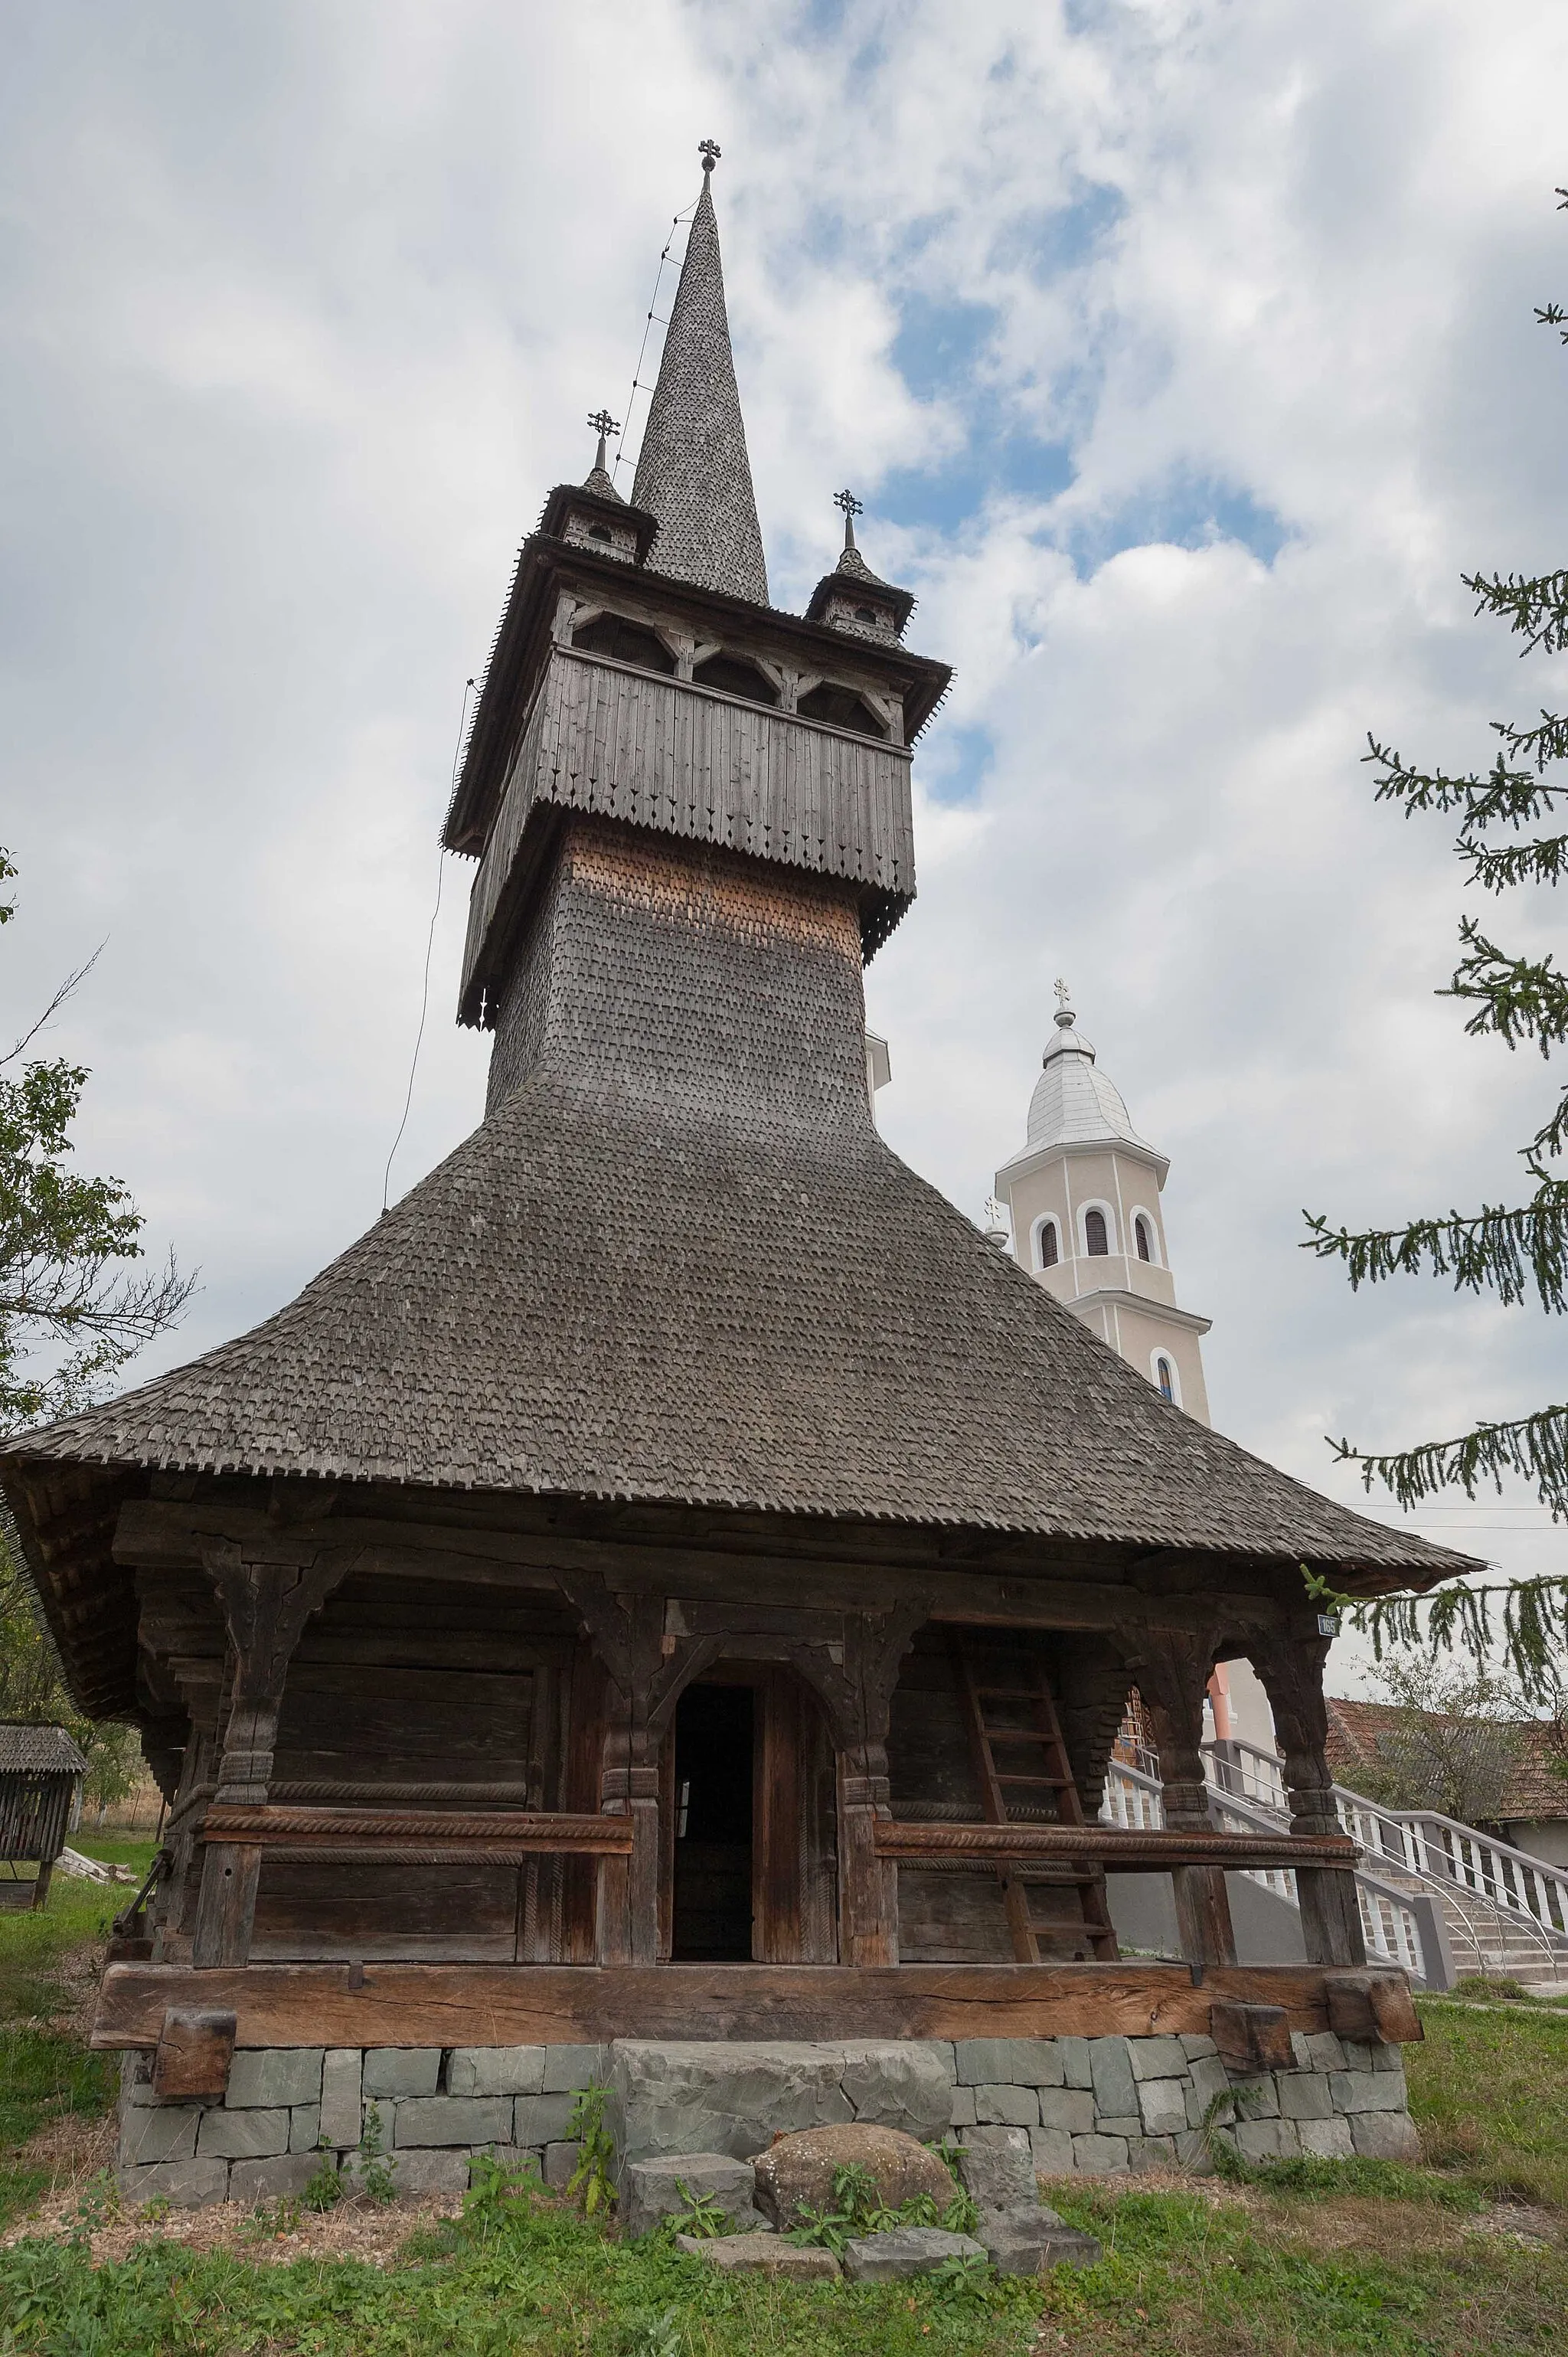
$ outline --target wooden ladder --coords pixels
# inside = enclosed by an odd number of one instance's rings
[[[965,1714],[986,1820],[999,1824],[1011,1822],[1008,1794],[1052,1794],[1058,1823],[1080,1826],[1085,1820],[1043,1663],[1034,1652],[1018,1655],[1020,1674],[1028,1677],[1029,1684],[989,1684],[980,1683],[963,1637],[954,1634],[951,1649],[958,1687]],[[1096,1961],[1116,1960],[1119,1952],[1108,1909],[1102,1867],[1087,1862],[1054,1869],[1050,1882],[1074,1886],[1078,1889],[1086,1942]],[[1015,1959],[1031,1963],[1057,1960],[1041,1954],[1041,1940],[1061,1939],[1071,1927],[1036,1921],[1030,1907],[1030,1888],[1012,1867],[997,1867]],[[1029,1724],[1000,1727],[988,1716],[987,1704],[1021,1702],[1029,1705]],[[1022,1756],[1030,1766],[998,1766],[998,1747],[1008,1760]]]

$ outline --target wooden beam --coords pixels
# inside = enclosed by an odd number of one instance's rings
[[[202,1547],[215,1536],[232,1538],[263,1557],[270,1548],[281,1555],[304,1542],[360,1551],[360,1570],[381,1577],[442,1577],[518,1587],[555,1588],[562,1574],[602,1576],[618,1591],[646,1589],[692,1601],[729,1597],[752,1607],[777,1602],[794,1609],[890,1609],[904,1602],[916,1577],[936,1620],[1008,1627],[1122,1631],[1146,1621],[1195,1631],[1219,1615],[1230,1631],[1285,1631],[1291,1612],[1269,1593],[1224,1589],[1197,1596],[1144,1594],[1129,1584],[1012,1571],[1003,1575],[925,1563],[876,1564],[860,1560],[547,1534],[338,1514],[279,1525],[263,1511],[213,1499],[184,1502],[134,1498],[122,1507],[113,1549],[119,1563],[156,1567],[200,1562]]]
[[[154,2093],[160,2101],[223,2096],[236,2043],[237,2014],[231,2008],[170,2007],[164,2015],[157,2037],[152,2081]]]
[[[213,1804],[208,1811],[202,1834],[208,1842],[305,1857],[371,1857],[403,1850],[424,1858],[483,1857],[491,1862],[513,1863],[539,1855],[625,1856],[633,1848],[630,1816],[497,1810],[476,1813],[425,1809]]]
[[[1294,2061],[1290,2034],[1292,2025],[1287,2008],[1280,2004],[1240,2001],[1219,1996],[1211,2004],[1209,2029],[1221,2060],[1230,2068],[1258,2075],[1274,2069],[1291,2069]]]
[[[1348,1837],[1257,1835],[1186,1828],[1173,1830],[1047,1824],[881,1822],[875,1828],[877,1855],[911,1863],[969,1857],[988,1863],[1065,1859],[1101,1862],[1107,1871],[1169,1870],[1185,1867],[1251,1869],[1332,1865],[1353,1868],[1360,1853]]]
[[[1209,1967],[1199,1979],[1187,1964],[891,1966],[736,1965],[588,1966],[351,1964],[347,1962],[209,1968],[125,1963],[108,1966],[91,2040],[97,2050],[155,2047],[170,2005],[235,2010],[240,2047],[300,2044],[371,2047],[587,2043],[618,2038],[741,2040],[779,2039],[1033,2037],[1208,2033],[1215,1998],[1281,2007],[1291,2028],[1312,2033],[1328,2026],[1323,1971],[1316,1966]]]

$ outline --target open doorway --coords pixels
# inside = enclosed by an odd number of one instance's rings
[[[755,1692],[748,1684],[698,1684],[687,1689],[677,1706],[674,1732],[673,1882],[671,1953],[675,1961],[749,1961],[753,1953],[753,1871]]]

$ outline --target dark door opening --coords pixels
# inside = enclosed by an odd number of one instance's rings
[[[676,1961],[750,1961],[753,1951],[754,1692],[748,1685],[696,1684],[682,1695],[676,1710],[674,1768],[675,1825],[671,1953]]]

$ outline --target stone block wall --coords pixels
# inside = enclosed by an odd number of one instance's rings
[[[653,2157],[706,2153],[748,2161],[782,2131],[854,2121],[902,2129],[926,2142],[954,2133],[971,2146],[1026,2129],[1039,2175],[1208,2167],[1201,2123],[1217,2094],[1239,2090],[1232,2133],[1245,2157],[1418,2157],[1399,2048],[1294,2034],[1294,2067],[1247,2078],[1229,2072],[1207,2036],[1175,2036],[889,2041],[618,2041],[607,2046],[381,2050],[274,2049],[237,2051],[222,2101],[160,2104],[153,2100],[149,2057],[127,2056],[122,2078],[118,2179],[126,2200],[188,2206],[298,2196],[324,2156],[352,2174],[362,2165],[364,2122],[373,2107],[395,2186],[403,2194],[462,2192],[480,2153],[514,2166],[532,2159],[547,2185],[564,2187],[578,2158],[568,2128],[576,2091],[600,2084],[619,2168]]]

